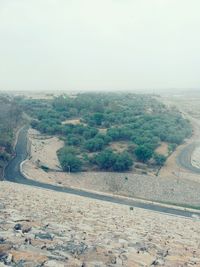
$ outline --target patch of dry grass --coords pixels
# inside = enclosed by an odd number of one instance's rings
[[[156,152],[165,156],[169,155],[168,154],[168,144],[164,142],[161,142],[161,145],[155,150]]]
[[[81,124],[85,124],[83,123],[82,123],[80,118],[75,118],[77,119],[72,119],[66,120],[62,122],[63,125],[70,124],[76,125]]]
[[[114,142],[110,143],[110,148],[111,148],[115,151],[120,153],[123,152],[128,149],[128,145],[127,142],[121,141],[117,141],[119,142]]]

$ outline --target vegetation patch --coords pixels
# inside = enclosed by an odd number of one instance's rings
[[[177,110],[167,108],[164,104],[161,103],[152,95],[112,93],[82,93],[72,98],[65,95],[60,96],[50,100],[21,100],[21,105],[26,112],[33,118],[32,127],[40,131],[41,133],[59,136],[65,143],[65,148],[59,151],[58,156],[64,171],[96,170],[117,171],[129,171],[134,169],[134,164],[142,163],[149,167],[158,168],[164,165],[167,156],[179,145],[183,143],[184,139],[190,136],[192,132],[190,124]],[[164,150],[163,143],[168,150],[166,155]]]
[[[18,125],[21,120],[22,111],[18,104],[16,99],[3,94],[1,95],[0,96],[0,176],[1,178],[3,168],[7,163],[14,153],[13,149],[14,137],[14,132]]]

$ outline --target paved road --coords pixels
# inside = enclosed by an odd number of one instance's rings
[[[95,193],[93,193],[81,190],[74,189],[47,184],[41,182],[30,180],[26,178],[21,174],[20,169],[20,163],[26,159],[27,155],[27,131],[28,127],[23,127],[19,133],[18,140],[16,146],[16,157],[10,162],[5,171],[5,177],[4,175],[5,180],[13,182],[47,189],[65,193],[77,195],[85,197],[99,200],[131,206],[145,209],[160,212],[167,214],[180,216],[187,217],[191,217],[194,215],[200,215],[198,213],[182,210],[175,208],[164,207],[159,205],[160,204],[143,203],[139,201],[111,196],[107,196]]]
[[[200,146],[200,141],[199,143],[200,137],[200,123],[199,119],[197,119],[191,116],[187,113],[182,110],[181,112],[183,116],[191,122],[193,129],[193,139],[194,141],[183,149],[182,150],[177,157],[176,161],[179,166],[184,168],[190,171],[191,172],[198,174],[200,174],[200,169],[192,165],[191,162],[192,153],[193,153],[196,147]]]
[[[194,173],[200,174],[200,169],[198,168],[197,168],[191,164],[191,157],[193,152],[196,147],[200,145],[199,143],[195,142],[187,146],[183,149],[182,150],[179,155],[178,154],[177,161],[178,165]]]

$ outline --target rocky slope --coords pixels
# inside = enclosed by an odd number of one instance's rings
[[[0,186],[0,266],[44,266],[48,267],[55,266],[88,267],[101,267],[105,266],[116,267],[124,266],[128,267],[143,266],[200,266],[200,221],[196,218],[190,219],[180,218],[115,204],[97,201],[85,198],[26,186],[1,181]]]

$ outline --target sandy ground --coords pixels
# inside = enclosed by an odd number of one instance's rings
[[[31,144],[31,150],[30,155],[31,153],[30,162],[31,162],[37,166],[39,166],[43,165],[51,169],[58,170],[60,170],[60,164],[56,153],[59,149],[63,147],[64,143],[64,142],[60,140],[56,137],[46,137],[42,136],[39,132],[33,129],[29,129],[28,133],[28,137]]]
[[[197,218],[191,219],[187,219],[179,217],[174,217],[157,213],[134,208],[133,210],[126,206],[103,202],[80,197],[7,182],[0,182],[0,235],[1,239],[0,246],[0,266],[4,266],[3,262],[10,266],[31,266],[62,267],[66,266],[71,267],[119,267],[123,266],[128,267],[166,266],[170,267],[185,266],[200,266],[200,222]]]
[[[159,177],[171,177],[175,179],[188,179],[192,181],[195,181],[200,182],[200,175],[192,173],[189,171],[181,167],[177,164],[176,159],[179,154],[183,148],[187,146],[188,144],[192,143],[194,139],[190,139],[185,143],[177,148],[169,157],[166,162],[164,167],[160,170],[159,175]]]
[[[126,142],[120,141],[122,142],[111,142],[109,146],[109,147],[115,151],[116,152],[122,153],[123,152],[128,148],[128,144]]]
[[[70,124],[77,125],[81,123],[80,118],[76,118],[78,119],[72,119],[63,121],[62,123],[63,125],[68,124]],[[83,124],[83,123],[82,122],[82,124]]]
[[[161,144],[156,150],[156,152],[163,155],[168,156],[168,144],[164,142],[161,142]]]

